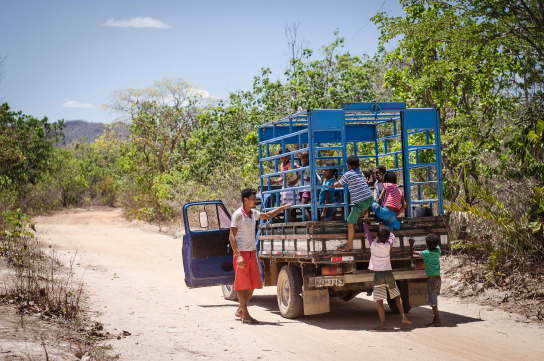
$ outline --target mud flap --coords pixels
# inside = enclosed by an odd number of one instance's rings
[[[304,315],[312,315],[326,313],[330,312],[329,292],[326,288],[322,290],[313,290],[303,291],[303,297]]]
[[[411,282],[408,284],[409,290],[409,302],[411,307],[426,305],[428,304],[426,300],[427,294],[427,282],[423,283],[417,283]]]

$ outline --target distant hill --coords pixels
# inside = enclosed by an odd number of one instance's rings
[[[81,137],[88,137],[87,142],[92,143],[103,134],[106,127],[103,123],[88,122],[83,120],[70,120],[65,122],[66,126],[64,130],[66,145],[78,140]]]

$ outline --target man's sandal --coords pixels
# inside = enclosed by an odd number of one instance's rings
[[[242,319],[242,323],[249,324],[258,324],[260,323],[256,320],[252,318],[248,319]]]

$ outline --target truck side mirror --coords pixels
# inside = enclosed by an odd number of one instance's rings
[[[208,219],[207,212],[205,211],[203,211],[199,213],[199,217],[200,225],[201,228],[208,228]]]

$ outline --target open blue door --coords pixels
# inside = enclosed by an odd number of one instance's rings
[[[204,202],[194,202],[186,204],[183,209],[183,216],[185,227],[182,251],[186,285],[191,288],[233,284],[235,276],[233,268],[233,252],[229,242],[230,224],[230,215],[221,201],[206,201]]]

